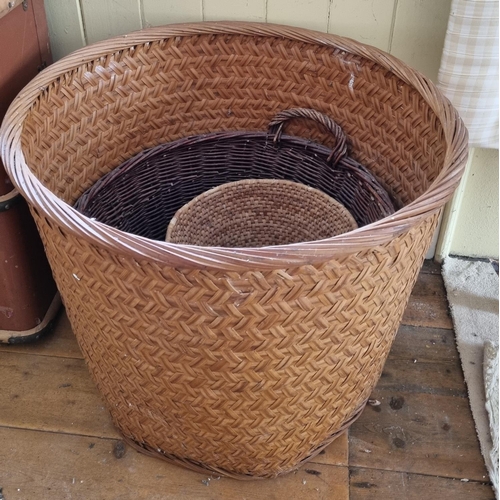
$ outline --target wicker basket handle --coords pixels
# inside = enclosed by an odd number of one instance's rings
[[[278,142],[281,137],[285,123],[294,118],[308,118],[324,126],[336,139],[336,143],[335,147],[332,151],[327,160],[334,165],[344,157],[347,153],[347,139],[345,134],[340,126],[328,116],[312,109],[306,108],[295,108],[278,112],[269,123],[268,132],[274,135],[274,142]]]

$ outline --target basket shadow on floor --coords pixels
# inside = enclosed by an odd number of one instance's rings
[[[299,471],[275,480],[244,482],[195,473],[142,455],[122,445],[89,375],[65,314],[61,313],[54,332],[39,342],[27,345],[0,346],[0,375],[5,384],[0,396],[0,486],[6,499],[14,499],[151,499],[208,498],[227,499],[371,499],[421,499],[423,491],[428,499],[494,499],[479,449],[455,342],[439,266],[426,261],[420,274],[381,378],[371,397],[375,404],[368,406],[361,417],[350,430]]]

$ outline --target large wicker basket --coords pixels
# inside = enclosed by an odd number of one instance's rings
[[[203,23],[150,29],[86,47],[59,61],[36,77],[14,101],[1,128],[2,158],[13,181],[31,205],[73,327],[90,370],[118,428],[129,441],[149,453],[200,470],[206,469],[242,478],[275,476],[292,470],[327,446],[360,412],[379,377],[442,208],[460,180],[467,154],[467,133],[455,110],[430,81],[384,52],[343,38],[284,26],[238,23]],[[185,136],[221,130],[262,130],[277,111],[294,107],[314,108],[335,118],[352,139],[353,156],[382,180],[402,208],[389,217],[331,239],[273,247],[239,249],[177,245],[128,234],[83,216],[71,206],[95,181],[138,151]],[[324,131],[299,122],[291,132],[329,145],[330,138]]]

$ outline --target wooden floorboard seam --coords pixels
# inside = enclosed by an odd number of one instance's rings
[[[416,472],[410,472],[406,470],[400,470],[385,468],[380,468],[365,466],[348,465],[349,470],[362,470],[377,471],[395,473],[410,474],[413,476],[417,476],[435,478],[453,480],[461,481],[466,478],[468,480],[463,482],[483,484],[481,485],[492,485],[491,481],[487,480],[483,481],[476,479],[472,479],[455,476],[434,475],[432,474]]]
[[[437,326],[438,327],[429,327],[417,325],[413,325],[412,323],[407,323],[402,320],[399,326],[399,328],[403,326],[412,327],[417,329],[421,329],[423,330],[431,328],[433,330],[445,332],[452,332],[455,336],[454,329],[452,328],[445,328]],[[58,356],[53,356],[56,357]]]
[[[14,351],[10,351],[10,352],[6,350],[7,351],[1,351],[2,355],[5,353],[9,355],[18,354],[22,354],[23,356],[42,357],[47,358],[62,359],[81,360],[85,361],[83,357],[69,356],[63,356],[46,354],[36,353],[24,352]]]
[[[0,424],[0,429],[11,429],[15,430],[36,432],[57,435],[68,436],[81,437],[85,438],[105,440],[112,441],[120,441],[122,437],[98,436],[90,434],[59,431],[56,431],[48,429],[43,429],[31,427],[26,427],[16,426],[10,425]]]

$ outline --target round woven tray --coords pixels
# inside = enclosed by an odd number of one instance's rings
[[[210,190],[197,197],[177,211],[169,224],[166,235],[166,241],[182,244],[205,246],[238,247],[258,247],[287,244],[324,239],[350,231],[357,228],[356,221],[343,205],[320,191],[298,183],[280,180],[244,180],[225,184]]]
[[[467,157],[467,132],[456,111],[431,81],[384,51],[333,35],[277,25],[219,22],[151,28],[86,47],[58,61],[39,74],[14,101],[2,123],[0,142],[3,163],[19,191],[27,198],[41,234],[55,278],[86,363],[118,429],[126,439],[145,452],[188,467],[244,479],[277,476],[297,468],[331,443],[358,415],[377,382],[443,207],[460,180]],[[138,152],[187,136],[240,130],[263,131],[276,112],[295,107],[312,108],[337,120],[350,138],[354,159],[369,169],[383,184],[400,208],[394,214],[344,234],[323,240],[261,248],[198,247],[158,241],[129,233],[91,219],[72,207],[78,198],[98,180]],[[288,133],[332,148],[336,144],[330,133],[306,120],[294,120]],[[135,190],[132,178],[127,190]]]

